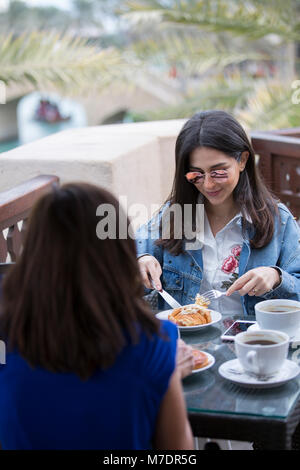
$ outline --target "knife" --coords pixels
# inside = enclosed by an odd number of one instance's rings
[[[163,298],[173,309],[180,308],[181,306],[171,295],[164,290],[163,289],[159,290],[154,287],[154,284],[152,280],[152,285],[153,289],[157,291]]]

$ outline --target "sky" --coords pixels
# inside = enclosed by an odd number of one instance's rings
[[[69,9],[71,9],[72,0],[22,0],[29,5],[34,6],[55,6],[55,7],[68,10]],[[7,8],[9,1],[10,0],[0,0],[0,10]]]
[[[70,0],[25,0],[26,3],[33,6],[54,6],[58,8],[67,9],[71,9],[71,5],[72,1]]]
[[[27,4],[31,6],[53,6],[61,9],[68,10],[72,10],[72,0],[22,0]],[[111,33],[115,32],[116,25],[116,21],[110,18],[106,18],[102,17],[103,24],[107,32]],[[0,0],[0,12],[7,9],[10,0]]]

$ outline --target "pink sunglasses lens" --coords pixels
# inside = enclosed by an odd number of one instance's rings
[[[225,179],[229,176],[228,175],[227,171],[223,170],[219,170],[221,171],[217,171],[211,172],[211,177],[217,179]]]
[[[203,179],[204,175],[201,174],[197,172],[190,172],[185,175],[188,182],[193,183],[195,183]]]

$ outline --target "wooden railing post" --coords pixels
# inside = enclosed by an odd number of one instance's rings
[[[283,203],[287,205],[295,217],[300,220],[300,128],[282,129],[277,131],[267,132],[251,132],[251,138],[255,152],[259,155],[259,161],[258,165],[261,173],[267,185]]]
[[[25,232],[27,219],[32,208],[35,203],[40,197],[54,186],[59,184],[59,177],[52,175],[40,175],[25,182],[9,190],[0,193],[0,263],[6,263],[8,254],[10,257],[10,261],[15,262],[20,252],[22,244],[22,240]],[[22,223],[21,231],[17,224]],[[7,232],[6,238],[3,232]]]

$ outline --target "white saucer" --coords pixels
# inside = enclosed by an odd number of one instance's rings
[[[300,329],[298,329],[293,336],[290,336],[290,338],[289,342],[292,343],[296,342],[300,342]],[[249,327],[247,331],[257,331],[261,330],[261,329],[257,322],[255,323]]]
[[[210,323],[194,326],[180,326],[176,325],[179,330],[182,331],[196,331],[210,326],[220,321],[222,317],[221,313],[213,310],[210,310],[212,320]],[[173,308],[169,310],[161,311],[156,314],[156,317],[162,320],[168,320],[168,316],[173,312]]]
[[[254,377],[247,375],[244,371],[238,359],[234,359],[224,363],[220,366],[218,370],[221,376],[226,379],[236,384],[244,387],[257,388],[270,388],[279,386],[297,377],[300,372],[300,368],[295,362],[290,360],[286,360],[280,371],[266,381],[262,381]],[[237,372],[235,373],[230,371],[231,368]]]
[[[197,369],[194,370],[193,369],[192,374],[195,374],[203,371],[208,369],[213,366],[215,362],[215,358],[212,355],[205,351],[200,351],[203,352],[208,357],[209,363],[204,367]]]

